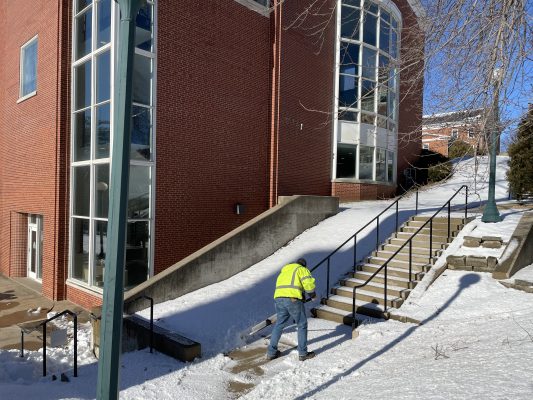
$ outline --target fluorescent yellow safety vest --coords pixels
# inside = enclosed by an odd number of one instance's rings
[[[305,292],[310,294],[314,292],[315,288],[315,280],[312,276],[310,271],[305,267],[296,263],[288,264],[283,267],[276,281],[276,289],[274,294],[274,298],[283,297],[287,297],[301,299],[303,298],[302,294]]]

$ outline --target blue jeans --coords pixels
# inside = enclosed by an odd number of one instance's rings
[[[277,316],[277,320],[273,329],[269,346],[267,352],[268,356],[274,356],[277,350],[277,346],[281,336],[283,328],[293,320],[297,323],[298,351],[299,355],[303,356],[307,354],[307,318],[305,312],[304,303],[300,300],[293,301],[289,298],[274,298]]]

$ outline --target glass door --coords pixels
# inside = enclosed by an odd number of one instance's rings
[[[39,280],[42,278],[42,217],[31,214],[28,217],[28,241],[27,276]]]

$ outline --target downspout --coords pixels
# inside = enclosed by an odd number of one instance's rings
[[[280,84],[281,62],[281,37],[282,27],[281,23],[282,19],[282,4],[281,0],[274,0],[274,21],[273,26],[274,30],[273,47],[272,81],[271,110],[270,156],[269,187],[269,207],[273,207],[277,204],[278,192],[279,166],[279,131],[280,123],[279,119],[280,109]]]

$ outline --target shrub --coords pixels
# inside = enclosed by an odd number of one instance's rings
[[[428,172],[428,182],[438,182],[443,180],[449,177],[452,171],[452,167],[450,163],[441,163],[429,167]]]
[[[509,183],[509,189],[516,199],[521,200],[525,195],[533,193],[533,107],[530,107],[528,112],[519,124],[517,133],[511,145],[509,146],[508,151],[510,158],[507,176]]]
[[[448,155],[450,159],[458,158],[462,158],[466,156],[474,156],[474,150],[473,146],[463,141],[459,140],[455,140],[450,146],[448,150]]]

